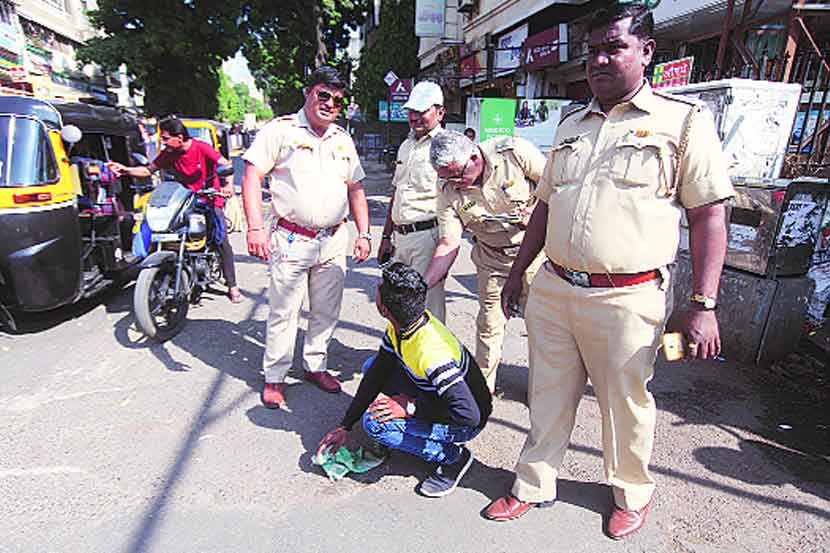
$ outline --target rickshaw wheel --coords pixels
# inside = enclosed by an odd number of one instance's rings
[[[168,298],[168,292],[175,287],[175,268],[168,265],[157,267],[145,268],[139,274],[134,291],[134,313],[140,329],[149,337],[156,341],[161,342],[167,341],[179,333],[185,324],[189,306],[189,294],[181,294],[177,300]],[[182,271],[182,285],[186,290],[189,285],[189,278],[187,272]]]

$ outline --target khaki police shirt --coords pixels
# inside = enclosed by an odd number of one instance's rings
[[[395,170],[392,182],[394,189],[394,199],[391,216],[393,223],[397,225],[413,223],[432,219],[436,217],[437,207],[437,174],[430,161],[430,149],[432,137],[444,130],[438,125],[431,131],[418,140],[412,131],[409,136],[401,145],[398,151]]]
[[[365,176],[354,143],[346,131],[336,124],[331,124],[321,138],[312,129],[302,109],[298,113],[276,118],[261,129],[243,158],[271,177],[272,206],[276,215],[302,226],[312,228],[327,228],[342,222],[349,210],[347,183],[361,181]]]
[[[507,274],[517,253],[524,236],[524,225],[519,226],[535,204],[534,190],[542,175],[545,165],[545,157],[533,144],[521,138],[505,137],[495,137],[480,143],[478,148],[485,162],[480,186],[463,189],[458,189],[448,183],[439,186],[438,210],[439,234],[454,241],[460,240],[464,228],[470,230],[476,239],[476,246],[473,251],[472,258],[477,267]]]
[[[699,207],[734,195],[724,156],[711,113],[699,102],[655,91],[646,83],[631,101],[616,106],[606,115],[595,98],[589,105],[566,116],[558,127],[548,162],[536,196],[549,205],[545,251],[550,259],[570,269],[595,273],[634,273],[662,267],[674,261],[679,241],[679,224],[683,209]],[[675,181],[675,159],[687,118],[693,110],[686,149],[679,161],[679,170]]]

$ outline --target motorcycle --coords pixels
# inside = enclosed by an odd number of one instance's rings
[[[218,244],[213,240],[214,222],[213,197],[220,192],[212,188],[203,188],[196,192],[175,181],[168,180],[161,183],[149,197],[144,218],[151,232],[150,253],[142,262],[133,297],[134,314],[140,328],[145,335],[161,343],[176,336],[185,325],[189,306],[198,302],[203,292],[212,284],[223,278],[222,262]],[[207,184],[216,176],[225,177],[233,174],[233,166],[219,166],[214,174],[206,179]]]
[[[382,161],[384,164],[386,171],[390,173],[394,172],[395,167],[397,158],[397,149],[390,145],[388,145],[382,149],[381,156]]]

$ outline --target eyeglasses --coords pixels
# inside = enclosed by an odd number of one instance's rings
[[[342,109],[346,103],[345,97],[341,96],[334,95],[327,91],[323,90],[318,90],[316,94],[317,94],[317,99],[322,103],[326,103],[330,100],[332,100],[336,108]]]
[[[472,158],[468,158],[467,162],[466,162],[462,168],[458,173],[453,175],[449,175],[445,177],[441,177],[441,180],[445,182],[445,183],[450,182],[455,184],[459,184],[463,181],[464,175],[468,168]]]

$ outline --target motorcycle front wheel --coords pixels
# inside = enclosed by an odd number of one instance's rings
[[[163,342],[172,338],[179,333],[185,324],[189,306],[188,294],[180,294],[178,298],[171,297],[172,292],[175,288],[175,267],[170,265],[165,265],[158,267],[145,268],[140,272],[135,286],[133,302],[135,316],[139,326],[143,333],[157,342]],[[187,289],[188,283],[188,275],[183,270],[181,286]]]

